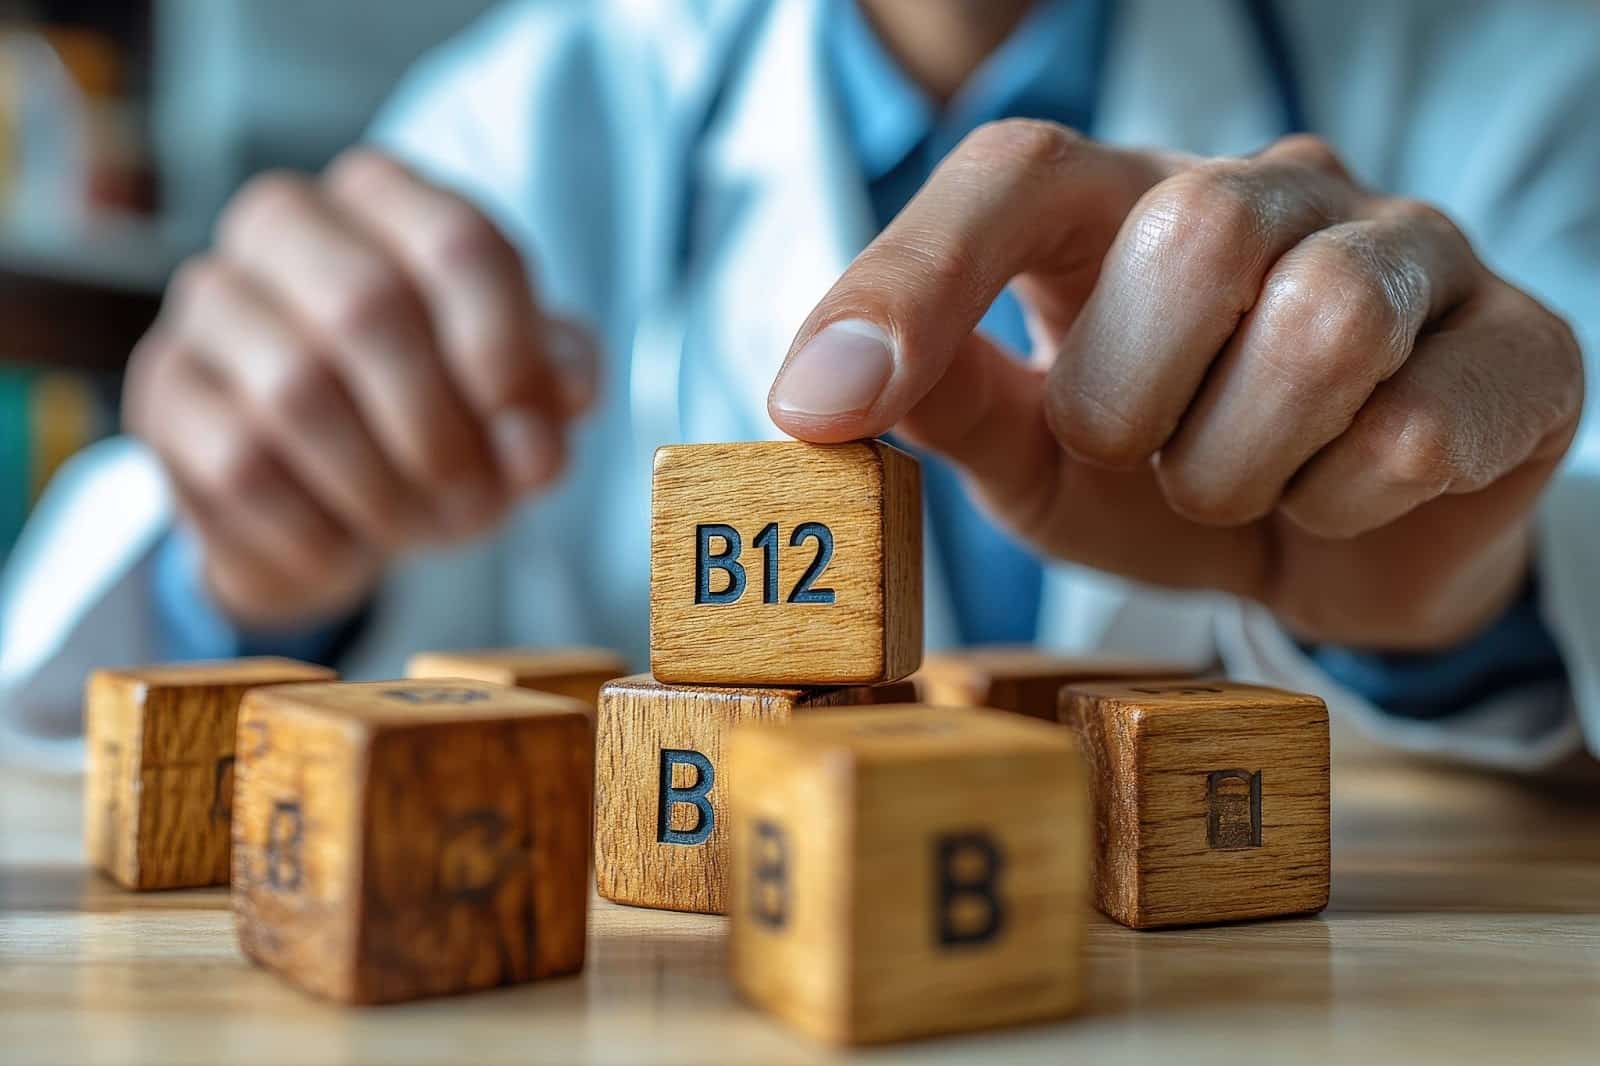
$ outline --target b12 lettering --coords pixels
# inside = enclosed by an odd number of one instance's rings
[[[735,528],[726,524],[697,524],[695,604],[726,605],[738,602],[746,592],[748,581],[745,566],[739,561],[743,550],[743,538]],[[834,604],[834,589],[815,587],[815,583],[831,560],[834,552],[834,536],[827,525],[808,521],[795,527],[788,538],[789,547],[799,547],[812,540],[817,544],[815,558],[784,601],[793,604]],[[763,553],[762,582],[762,603],[779,604],[779,566],[780,532],[778,523],[769,523],[762,528],[751,544]],[[712,591],[712,575],[715,570],[726,574],[728,579],[725,588]]]

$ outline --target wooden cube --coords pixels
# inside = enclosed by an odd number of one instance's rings
[[[1072,1012],[1080,1002],[1088,897],[1089,800],[1084,763],[1070,734],[1056,726],[997,711],[913,706],[811,714],[784,725],[744,725],[732,732],[728,757],[733,867],[730,946],[733,981],[744,997],[816,1037],[840,1043],[870,1043],[1058,1017]]]
[[[98,670],[89,679],[85,703],[86,771],[85,788],[85,850],[89,862],[129,889],[144,890],[227,884],[229,872],[229,824],[233,803],[236,714],[245,691],[257,686],[330,679],[337,675],[326,668],[284,659],[260,658],[230,661]]]
[[[362,684],[289,686],[252,692],[241,709],[233,847],[233,907],[244,954],[312,993],[342,1002],[368,1004],[463,992],[575,972],[582,967],[585,946],[589,819],[592,790],[592,734],[586,708],[574,699],[474,682],[413,680]]]
[[[595,797],[595,865],[598,891],[607,899],[636,906],[725,914],[727,897],[726,790],[718,783],[727,729],[745,721],[783,721],[827,707],[870,705],[883,700],[907,700],[914,695],[909,682],[841,688],[750,688],[666,686],[643,674],[610,682],[602,689],[597,733]]]
[[[462,678],[573,697],[593,707],[605,682],[625,674],[628,668],[622,657],[610,649],[575,647],[559,649],[503,649],[417,653],[408,662],[407,677],[417,679]]]
[[[753,685],[856,685],[896,680],[913,673],[921,659],[923,636],[920,467],[915,459],[879,441],[832,445],[774,442],[662,447],[655,455],[651,537],[650,653],[653,676],[666,683]]]
[[[1329,898],[1330,862],[1329,732],[1326,705],[1317,697],[1244,684],[1209,681],[1077,684],[1062,690],[1062,719],[1078,734],[1090,764],[1096,811],[1095,887],[1098,906],[1117,922],[1139,929],[1285,916],[1322,910]]]
[[[990,707],[1055,722],[1061,687],[1070,683],[1115,680],[1192,677],[1195,670],[1182,664],[1144,659],[1078,656],[1029,646],[981,646],[930,654],[915,677],[922,702],[935,705]]]

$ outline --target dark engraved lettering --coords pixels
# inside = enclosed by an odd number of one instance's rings
[[[834,539],[831,530],[824,524],[817,522],[805,522],[798,526],[791,535],[790,545],[796,548],[812,538],[818,542],[817,554],[788,598],[788,602],[799,604],[834,604],[836,596],[832,588],[813,588],[814,583],[820,576],[831,560],[834,549]]]
[[[661,753],[658,816],[658,842],[682,845],[698,845],[704,843],[714,828],[714,813],[708,795],[714,783],[714,771],[711,763],[702,753],[690,750],[663,749]],[[697,810],[697,821],[690,830],[672,829],[671,822],[672,809],[679,804],[691,806]],[[691,766],[697,774],[694,782],[688,787],[673,787],[674,767],[679,765]]]
[[[1260,771],[1251,772],[1240,769],[1213,771],[1207,777],[1208,810],[1207,825],[1207,845],[1214,850],[1237,850],[1262,847],[1262,776]]]
[[[236,755],[229,754],[219,757],[214,768],[213,795],[210,813],[211,820],[225,823],[231,820],[233,806]]]
[[[751,919],[774,930],[781,930],[787,924],[789,890],[788,881],[788,849],[786,832],[779,824],[763,819],[752,822]]]
[[[777,523],[770,523],[761,530],[753,544],[763,552],[763,603],[774,604],[778,603],[779,587],[779,553],[778,534],[779,528]]]
[[[438,883],[443,894],[452,900],[481,903],[492,899],[506,873],[516,862],[518,853],[504,817],[498,811],[478,808],[450,819],[442,829],[438,873]]]
[[[1130,688],[1133,692],[1149,695],[1181,695],[1192,696],[1216,694],[1223,694],[1225,690],[1220,688],[1194,685],[1171,685],[1167,686],[1137,686]]]
[[[383,690],[381,694],[383,698],[411,704],[422,704],[437,703],[459,705],[481,702],[489,700],[489,692],[479,689],[441,686]]]
[[[998,892],[997,881],[1004,868],[1003,854],[991,835],[980,831],[940,835],[935,841],[936,925],[937,943],[942,947],[979,946],[993,941],[1004,928],[1007,914]]]
[[[303,879],[302,849],[304,832],[304,819],[299,802],[291,800],[275,801],[267,826],[266,857],[266,881],[271,888],[286,892],[299,891]]]
[[[696,527],[696,569],[695,604],[725,605],[737,602],[744,593],[746,586],[745,568],[738,561],[742,548],[742,537],[732,526],[721,524],[703,524]],[[711,574],[714,569],[728,574],[729,584],[725,589],[718,591],[711,590]],[[720,552],[712,552],[712,540],[721,540],[724,546]]]

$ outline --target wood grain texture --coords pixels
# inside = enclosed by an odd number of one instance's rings
[[[745,688],[664,685],[645,674],[608,682],[601,694],[596,747],[595,816],[595,863],[598,892],[606,898],[629,905],[722,914],[727,905],[726,789],[719,784],[726,732],[739,722],[783,721],[823,708],[869,705],[909,693],[908,683],[834,688]],[[667,822],[662,824],[664,751],[675,753],[670,771],[673,787],[691,791],[703,783],[692,756],[703,757],[712,774],[709,788],[700,798],[680,793],[680,800],[667,796]],[[703,829],[704,812],[697,798],[711,811],[710,827]],[[687,842],[698,832],[705,836],[698,842]]]
[[[1069,683],[1150,678],[1184,678],[1196,676],[1193,668],[1180,663],[1130,658],[1082,656],[1029,646],[980,646],[929,654],[914,679],[922,702],[935,705],[986,707],[1014,712],[1050,721],[1056,721],[1061,687]]]
[[[1078,734],[1089,760],[1096,809],[1095,888],[1099,907],[1118,922],[1140,929],[1273,917],[1318,911],[1328,903],[1330,887],[1329,727],[1326,707],[1320,698],[1250,685],[1208,680],[1071,685],[1061,692],[1062,720]]]
[[[595,707],[603,683],[628,673],[626,662],[620,654],[609,649],[575,647],[558,649],[495,649],[416,653],[407,664],[408,678],[463,678],[571,697]]]
[[[383,1003],[483,989],[578,971],[584,961],[593,738],[586,707],[575,699],[469,681],[414,680],[350,685],[289,686],[253,692],[242,709],[233,856],[233,899],[240,946],[246,955],[318,996],[350,1003]]]
[[[233,805],[235,723],[240,700],[251,687],[334,678],[332,670],[286,659],[262,658],[96,671],[87,684],[85,706],[87,764],[84,839],[89,860],[126,888],[146,890],[227,884],[229,865],[229,822]]]
[[[1428,764],[1376,748],[1334,722],[1334,899],[1318,917],[1142,933],[1090,913],[1082,1014],[1063,1021],[852,1054],[813,1044],[737,998],[727,976],[728,920],[590,901],[589,953],[583,974],[479,995],[364,1011],[332,1010],[240,957],[225,888],[130,894],[84,865],[81,839],[84,793],[82,777],[0,766],[0,993],[7,1064],[95,1063],[104,1066],[374,1066],[529,1066],[530,1062],[598,1066],[666,1061],[701,1066],[824,1066],[1074,1064],[1141,1066],[1158,1063],[1300,1066],[1503,1066],[1507,1063],[1589,1063],[1595,1056],[1595,1005],[1600,1000],[1600,811],[1593,779],[1580,787]]]
[[[743,996],[816,1038],[837,1043],[873,1043],[1059,1017],[1074,1011],[1083,993],[1081,971],[1088,906],[1089,799],[1083,760],[1069,734],[1057,727],[990,710],[904,706],[808,714],[785,724],[745,724],[731,733],[728,758],[733,868],[730,941],[732,978]]]
[[[655,456],[651,532],[651,670],[657,678],[668,683],[752,685],[842,685],[884,682],[909,676],[921,661],[923,636],[920,466],[915,459],[880,441],[823,446],[788,442],[672,446],[659,449]],[[701,602],[712,596],[731,593],[732,570],[710,568],[704,588],[699,581],[702,526],[735,530],[742,546],[736,558],[747,584],[734,603]],[[818,539],[790,540],[814,522],[831,532],[832,552],[810,589],[831,594],[831,602],[790,602],[821,552]],[[776,522],[778,580],[768,589],[769,552],[755,542]],[[730,550],[726,538],[711,537],[705,550],[711,556]]]

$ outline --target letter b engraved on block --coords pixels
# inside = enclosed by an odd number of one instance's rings
[[[452,900],[481,903],[492,899],[505,871],[516,858],[509,846],[506,820],[498,811],[480,808],[458,816],[446,823],[442,831],[439,855],[438,882],[443,895]]]
[[[1213,771],[1207,778],[1208,809],[1207,826],[1207,844],[1213,850],[1236,850],[1262,847],[1261,818],[1261,771],[1251,772],[1240,769]]]
[[[664,748],[661,753],[658,801],[658,842],[691,846],[705,843],[714,828],[714,812],[708,796],[715,779],[713,766],[706,756],[696,751]],[[672,829],[672,813],[679,804],[695,807],[698,820],[690,830]],[[693,783],[685,787],[674,787],[674,768],[679,765],[692,767],[697,775]]]
[[[976,831],[939,836],[936,841],[935,873],[937,905],[937,942],[942,947],[985,945],[997,937],[1005,925],[1006,912],[998,893],[997,881],[1004,867],[1003,853],[989,834]]]
[[[725,605],[737,602],[744,593],[747,582],[745,570],[738,560],[742,550],[742,538],[736,529],[726,524],[701,524],[696,527],[696,569],[695,604]],[[729,582],[723,590],[713,591],[711,587],[711,574],[715,569],[728,574]],[[713,552],[712,545],[715,540],[722,541],[722,550]]]
[[[787,923],[788,899],[787,832],[778,824],[763,818],[753,822],[751,916],[754,921],[773,930],[782,930]]]
[[[281,800],[275,802],[267,825],[266,860],[266,881],[271,888],[286,892],[299,891],[303,880],[302,849],[304,833],[304,819],[299,801]]]

